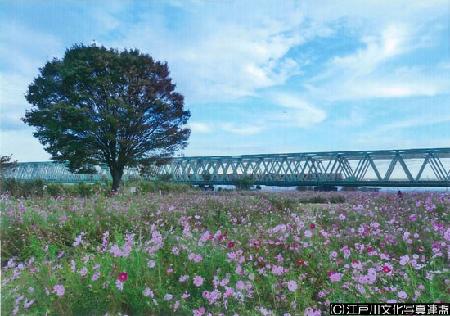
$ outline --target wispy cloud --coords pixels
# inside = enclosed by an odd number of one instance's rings
[[[223,131],[245,136],[254,135],[259,133],[265,129],[261,126],[257,125],[244,124],[228,123],[223,123],[225,124],[221,124],[221,128]]]
[[[397,59],[419,48],[423,44],[416,26],[409,24],[389,24],[377,34],[361,38],[362,48],[345,56],[335,56],[329,62],[324,71],[311,80],[307,86],[309,91],[314,98],[332,101],[378,98],[393,98],[423,96],[432,96],[450,92],[450,83],[444,69],[436,65],[424,66],[413,66],[405,67]]]
[[[189,122],[188,126],[194,134],[195,133],[208,133],[212,132],[213,128],[212,128],[211,124],[199,122]]]
[[[344,115],[340,118],[336,119],[334,122],[335,125],[339,127],[350,127],[359,126],[366,122],[367,120],[367,114],[361,106],[353,106],[348,114],[349,115]]]
[[[305,128],[309,127],[322,122],[326,119],[327,115],[325,111],[311,104],[301,97],[294,94],[282,93],[272,94],[271,99],[274,104],[283,108],[281,113],[276,113],[270,118],[273,120],[282,122],[283,124],[292,125],[296,127]]]
[[[224,3],[196,3],[176,9],[190,16],[189,21],[179,20],[180,28],[175,30],[169,27],[171,16],[163,16],[148,12],[139,17],[142,22],[129,26],[119,42],[114,42],[115,46],[137,47],[152,54],[157,58],[168,61],[179,88],[184,91],[189,101],[201,102],[215,100],[233,99],[248,96],[254,96],[257,90],[283,84],[286,80],[300,71],[298,62],[287,56],[288,51],[305,40],[298,27],[304,17],[295,5],[285,5],[292,10],[275,13],[268,11],[268,7],[249,6],[250,14],[242,8]]]

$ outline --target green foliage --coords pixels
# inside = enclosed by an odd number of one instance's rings
[[[238,178],[233,181],[233,185],[235,185],[238,190],[250,190],[250,189],[254,184],[254,182],[253,177],[249,176],[244,176]]]
[[[12,155],[9,156],[0,156],[0,178],[2,178],[3,177],[6,170],[10,168],[13,168],[17,163],[18,162],[12,159]]]
[[[14,196],[18,197],[41,196],[44,194],[44,183],[41,179],[26,181],[21,181],[14,179],[7,178],[9,179],[0,179],[1,183],[0,184],[0,191],[3,193],[8,193]]]
[[[0,192],[9,194],[16,197],[41,197],[46,195],[54,197],[73,196],[88,197],[97,194],[107,194],[109,191],[106,184],[99,183],[91,184],[87,183],[69,184],[62,184],[52,183],[46,184],[43,180],[24,181],[20,181],[13,179],[3,179]]]
[[[172,177],[172,175],[170,174],[163,174],[158,176],[158,181],[164,182],[168,182],[171,181]]]
[[[205,170],[202,174],[202,176],[201,174],[203,180],[207,182],[209,182],[210,181],[212,177],[210,173],[209,172]]]
[[[69,169],[73,172],[84,173],[95,173],[94,165],[105,164],[109,167],[113,180],[112,188],[115,192],[119,187],[125,167],[148,163],[156,158],[170,156],[177,150],[186,147],[190,131],[185,125],[190,116],[190,112],[184,109],[184,97],[175,91],[175,87],[170,77],[167,63],[154,61],[152,57],[137,50],[128,50],[120,51],[103,47],[76,45],[66,51],[63,59],[54,58],[42,67],[38,76],[29,87],[26,100],[34,106],[25,113],[24,122],[38,129],[34,134],[52,156],[52,160],[67,161]]]
[[[194,191],[193,187],[188,184],[182,184],[163,181],[157,180],[142,180],[140,181],[132,181],[125,183],[126,187],[137,187],[138,192],[143,193],[174,193],[189,192]]]
[[[329,198],[329,202],[333,204],[341,203],[345,203],[346,200],[344,196],[342,195],[333,195]]]

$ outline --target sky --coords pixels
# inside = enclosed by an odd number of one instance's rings
[[[33,130],[20,120],[31,107],[24,98],[27,88],[48,60],[63,57],[66,49],[77,43],[102,45],[119,49],[136,48],[160,61],[167,61],[178,92],[185,96],[185,105],[191,112],[189,123],[192,133],[184,155],[229,155],[344,150],[360,150],[450,147],[450,2],[446,0],[415,1],[411,0],[275,1],[188,1],[99,1],[19,1],[0,1],[0,155],[11,154],[19,161],[48,161],[50,157],[33,135]]]

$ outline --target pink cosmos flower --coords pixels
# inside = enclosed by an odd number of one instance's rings
[[[226,289],[223,295],[224,299],[225,298],[231,297],[234,293],[234,292],[233,288],[229,287],[226,287]]]
[[[85,232],[81,232],[79,236],[76,237],[74,242],[73,245],[74,247],[78,247],[79,245],[83,243],[83,237],[84,237],[86,233]]]
[[[98,279],[100,276],[100,272],[96,271],[98,272],[96,272],[93,274],[91,280],[92,278],[92,282],[93,281],[99,280]]]
[[[146,298],[147,297],[153,298],[154,296],[154,294],[152,290],[148,287],[146,287],[143,292],[143,294]]]
[[[288,286],[289,291],[294,292],[297,290],[298,286],[296,281],[292,280],[287,283],[287,288]]]
[[[194,262],[197,263],[201,262],[203,258],[200,254],[190,253],[188,256],[188,258],[189,260]]]
[[[353,269],[359,270],[362,269],[362,263],[358,260],[352,260],[352,261],[351,265]]]
[[[306,308],[304,312],[304,316],[319,316],[321,315],[321,311],[318,309],[316,310],[310,307]]]
[[[403,255],[405,256],[400,256],[400,260],[399,261],[400,265],[406,265],[409,261],[410,259],[408,255]]]
[[[193,282],[196,287],[200,287],[203,284],[204,280],[201,276],[196,275],[193,279]]]
[[[180,251],[178,247],[174,246],[172,249],[172,253],[175,255],[179,255]]]
[[[236,289],[241,290],[245,289],[245,283],[242,281],[240,280],[236,282]]]
[[[80,271],[79,269],[79,274],[83,277],[85,277],[87,275],[88,271],[86,267],[83,267]]]
[[[229,283],[229,279],[227,278],[225,278],[220,281],[220,286],[224,287]]]
[[[119,291],[123,291],[124,283],[119,280],[116,280],[115,283],[116,287]]]
[[[330,272],[329,275],[330,281],[333,283],[339,282],[342,278],[343,274],[341,273],[334,272]]]
[[[275,275],[282,275],[284,272],[284,268],[282,266],[272,265],[272,273]]]
[[[26,299],[24,303],[24,308],[27,309],[36,301],[34,300],[30,300]]]
[[[164,300],[166,301],[168,301],[172,300],[173,296],[174,295],[167,293],[169,294],[165,294],[164,296]]]
[[[57,296],[62,297],[64,295],[65,291],[65,289],[63,285],[58,284],[53,287],[53,291]]]
[[[444,238],[446,241],[450,241],[450,228],[446,228],[448,229],[444,232]]]
[[[201,307],[198,309],[194,309],[193,311],[193,315],[196,316],[203,316],[205,313],[206,312],[205,307]]]
[[[112,245],[110,249],[110,253],[115,257],[119,257],[122,256],[122,252],[119,246],[114,244],[115,245]]]

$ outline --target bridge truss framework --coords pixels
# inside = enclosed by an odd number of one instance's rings
[[[230,156],[175,157],[168,164],[152,167],[152,177],[166,177],[176,182],[189,183],[196,185],[229,185],[246,178],[256,185],[287,186],[332,186],[429,187],[450,187],[450,148],[428,148],[421,149],[366,151],[344,151],[274,154]],[[89,175],[85,174],[73,174],[69,172],[64,164],[49,162],[30,162],[28,163],[19,163],[12,169],[5,172],[6,178],[15,178],[21,180],[41,179],[48,182],[61,182],[66,183],[103,181],[110,178],[109,173],[104,167],[100,168],[100,174]],[[138,177],[137,170],[130,169],[125,173],[125,178]]]

